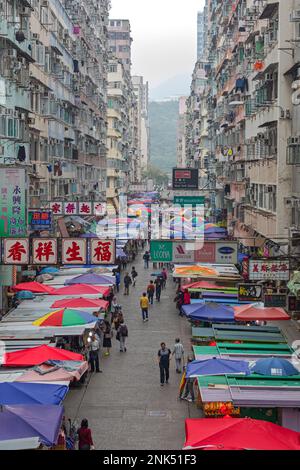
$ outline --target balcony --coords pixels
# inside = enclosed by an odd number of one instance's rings
[[[13,24],[9,22],[3,18],[0,18],[0,38],[5,39],[11,43],[13,47],[17,49],[23,56],[25,56],[28,61],[33,62],[32,54],[31,43],[26,37],[27,32],[19,31],[24,35],[24,39],[18,41],[16,38],[17,33],[19,30],[15,23]]]

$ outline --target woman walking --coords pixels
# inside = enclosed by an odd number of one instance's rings
[[[81,427],[78,429],[77,433],[79,438],[78,449],[79,450],[94,450],[94,445],[92,437],[90,427],[89,429],[88,421],[87,419],[83,419],[81,423]]]
[[[105,323],[104,329],[103,348],[106,348],[107,350],[104,354],[105,356],[109,356],[110,354],[110,349],[112,346],[111,340],[113,335],[113,334],[110,323],[106,320],[105,319],[104,325]]]
[[[119,325],[116,338],[120,341],[120,352],[126,352],[127,350],[125,345],[126,339],[128,336],[128,328],[126,324],[125,325],[124,320],[122,320]]]

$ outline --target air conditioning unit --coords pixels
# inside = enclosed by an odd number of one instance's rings
[[[41,5],[41,7],[48,7],[49,5],[49,4],[48,0],[42,0]]]
[[[31,11],[29,7],[23,7],[20,12],[20,15],[25,16],[26,16],[30,17],[31,15]]]
[[[291,208],[294,207],[294,203],[293,199],[289,198],[284,198],[284,203],[287,208]]]
[[[35,118],[29,118],[28,121],[29,126],[30,125],[34,125],[35,123]]]
[[[40,36],[40,35],[36,33],[32,33],[32,39],[38,40]]]

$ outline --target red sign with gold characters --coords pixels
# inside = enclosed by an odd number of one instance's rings
[[[51,238],[38,238],[32,240],[32,264],[48,265],[53,265],[57,264],[57,239]]]
[[[113,264],[115,261],[115,241],[109,240],[91,239],[91,264]]]
[[[62,263],[65,265],[70,265],[74,264],[76,265],[80,264],[84,265],[87,261],[87,243],[85,239],[80,239],[68,238],[66,239],[62,239]]]
[[[4,251],[3,260],[4,264],[11,265],[16,265],[29,264],[29,240],[25,238],[17,238],[19,239],[13,238],[15,239],[5,238],[4,241]]]

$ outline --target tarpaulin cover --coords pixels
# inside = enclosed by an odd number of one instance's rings
[[[193,361],[187,365],[186,372],[186,377],[196,377],[202,375],[211,375],[240,374],[249,375],[250,373],[249,366],[248,362],[244,361],[231,360],[227,359],[215,358],[199,361]]]
[[[51,306],[51,308],[58,308],[62,307],[69,308],[94,308],[98,309],[102,308],[102,309],[106,310],[109,305],[109,302],[104,300],[98,299],[79,298],[76,298],[72,299],[68,299],[55,301]]]
[[[234,312],[232,307],[214,303],[204,303],[200,304],[196,304],[184,305],[182,308],[183,313],[192,320],[201,321],[229,322],[234,322]]]
[[[58,268],[50,267],[46,267],[41,270],[41,274],[49,273],[51,274],[55,274],[59,273],[59,269]]]
[[[12,439],[18,439],[30,437],[39,437],[42,443],[48,447],[57,443],[60,428],[64,411],[63,406],[51,405],[5,405],[0,413],[0,441]]]
[[[50,287],[34,281],[30,282],[26,282],[18,284],[13,287],[14,290],[19,291],[26,290],[24,291],[29,291],[35,293],[42,293],[51,294],[54,292],[54,288]]]
[[[267,357],[269,358],[264,358],[257,360],[251,369],[252,373],[256,373],[261,375],[274,376],[280,377],[281,376],[287,376],[298,375],[299,371],[287,360],[283,358],[275,357]]]
[[[99,293],[99,297],[102,296],[100,295],[105,296],[109,295],[110,291],[109,287],[102,286],[98,286],[83,284],[73,284],[75,285],[67,286],[63,287],[55,290],[52,295],[82,295],[95,294]]]
[[[69,360],[82,361],[84,360],[82,355],[65,350],[45,345],[21,350],[9,353],[4,353],[3,360],[3,366],[12,366],[21,367],[32,366],[40,364],[52,359],[55,360]]]
[[[88,369],[88,364],[86,361],[78,363],[74,362],[74,364],[78,364],[78,369],[71,371],[66,369],[62,367],[54,367],[48,364],[43,364],[38,367],[37,370],[29,370],[16,379],[16,382],[68,382],[79,381],[82,376]]]
[[[240,306],[234,307],[234,314],[236,321],[257,321],[255,320],[269,321],[290,320],[290,316],[287,314],[283,308],[273,307],[259,307],[254,304],[248,304],[250,305]]]
[[[39,404],[60,405],[64,399],[68,391],[68,385],[47,384],[12,382],[4,382],[0,384],[0,404],[4,405],[23,404]]]
[[[99,275],[92,273],[88,273],[90,274],[85,274],[78,276],[66,281],[64,285],[82,284],[101,285],[111,285],[115,284],[115,280],[114,278],[109,276]]]
[[[200,282],[195,282],[188,284],[182,286],[182,290],[186,289],[205,289],[210,290],[208,289],[217,290],[232,290],[232,288],[229,288],[224,286],[220,286],[214,283],[210,283],[205,281],[198,281]]]
[[[272,423],[261,420],[257,420],[249,418],[204,418],[200,419],[185,419],[186,440],[183,449],[196,448],[201,448],[205,450],[241,450],[245,449],[256,450],[300,450],[300,435],[299,433]]]
[[[66,326],[74,326],[85,325],[89,323],[93,323],[96,321],[95,317],[87,312],[69,308],[60,308],[60,309],[52,311],[31,323],[35,326],[45,327],[52,326],[62,327]]]

